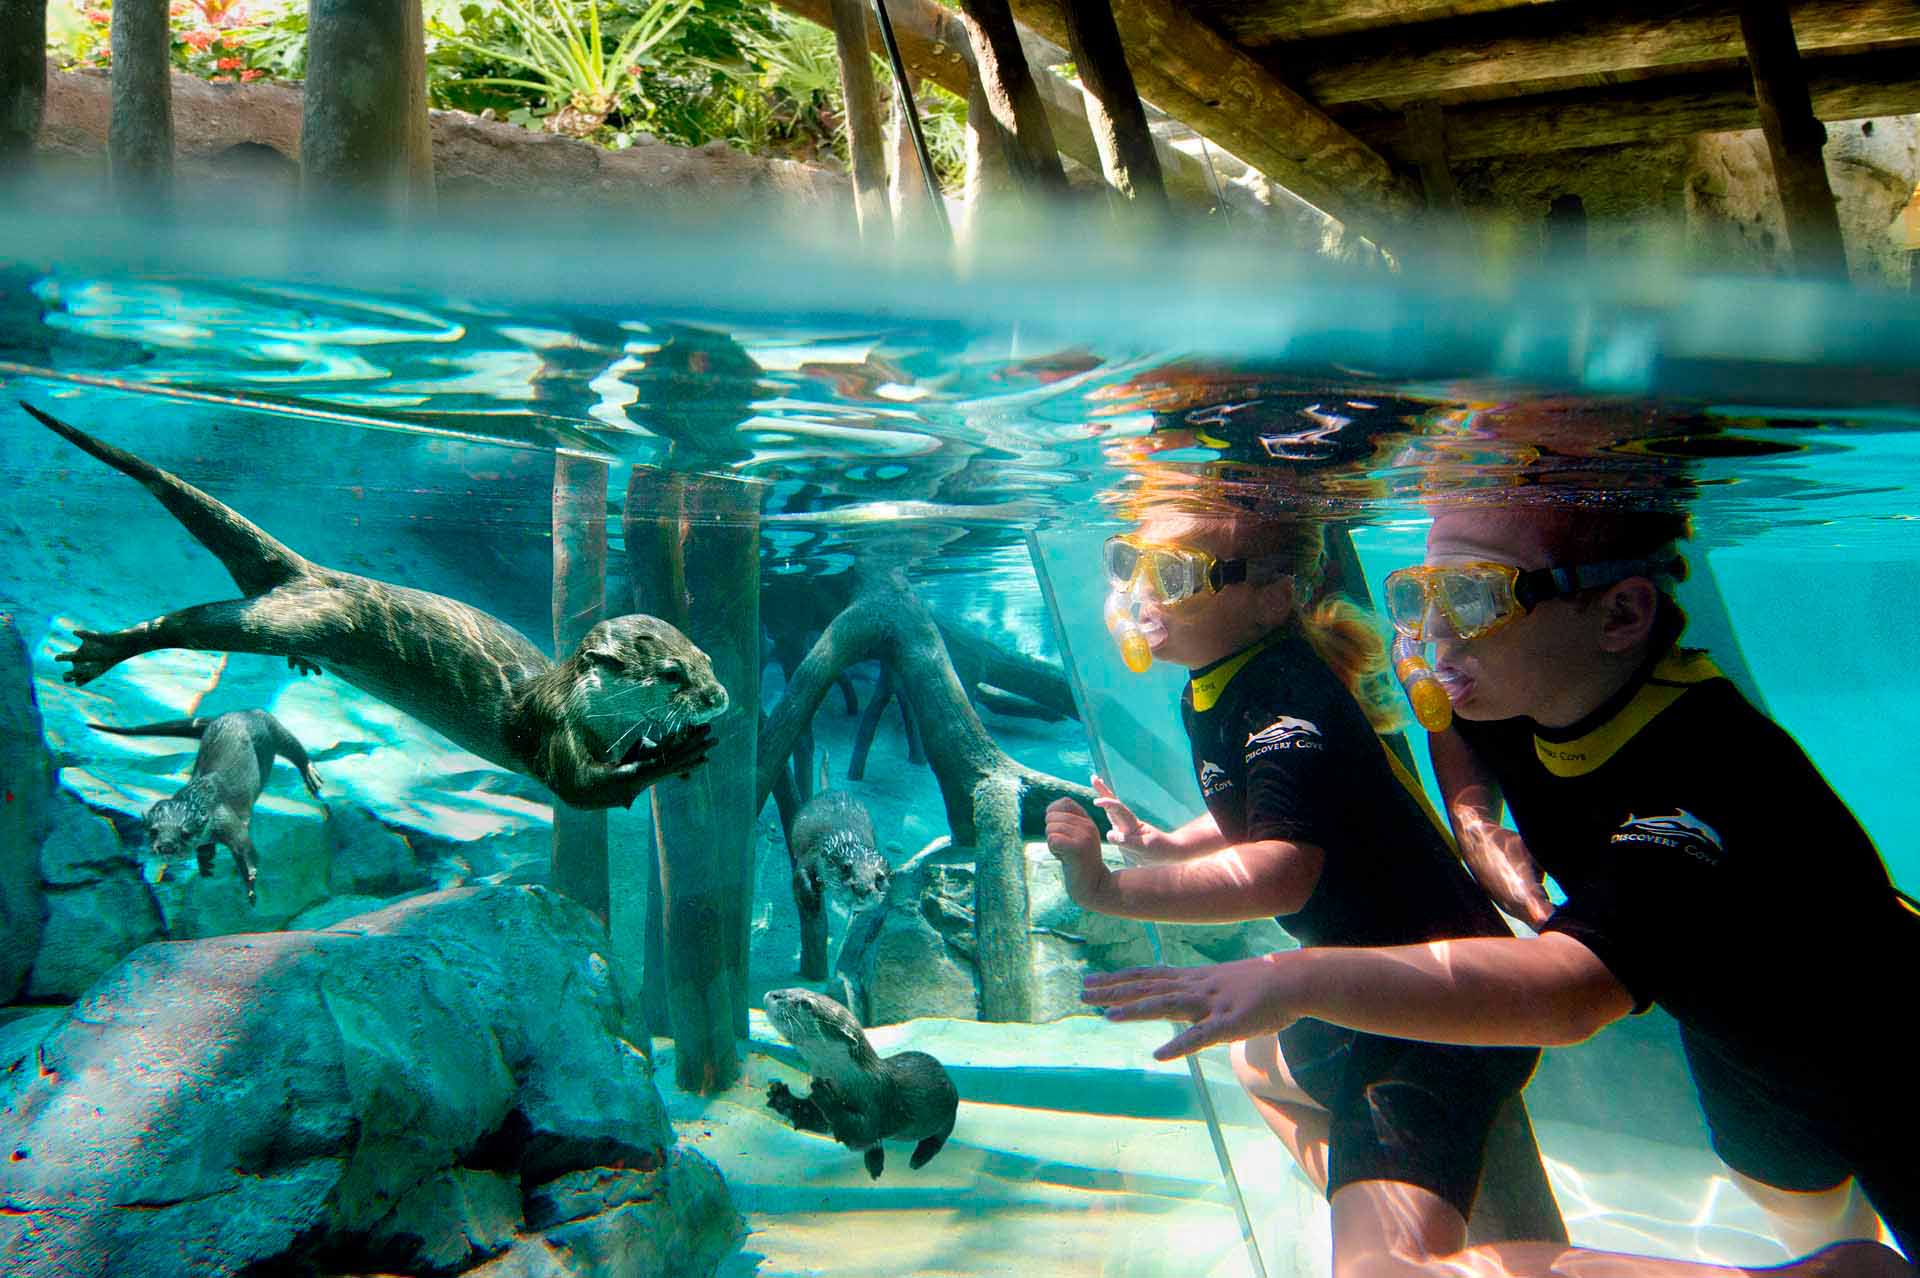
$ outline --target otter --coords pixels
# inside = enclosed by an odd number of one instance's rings
[[[795,814],[789,833],[796,900],[817,908],[830,894],[844,901],[850,909],[862,908],[886,895],[891,869],[879,852],[872,818],[864,805],[847,791],[828,789],[829,764],[823,750],[815,793]]]
[[[798,1052],[812,1077],[809,1096],[798,1097],[779,1079],[769,1085],[766,1103],[798,1129],[827,1133],[854,1151],[862,1151],[870,1178],[878,1179],[884,1168],[883,1140],[916,1141],[909,1167],[919,1169],[938,1153],[955,1127],[959,1094],[945,1068],[933,1056],[914,1050],[879,1059],[852,1013],[838,1002],[802,987],[768,992],[764,1009],[775,1028]]]
[[[142,483],[225,567],[245,597],[186,608],[112,633],[77,630],[80,646],[55,658],[70,665],[65,680],[83,686],[132,656],[167,648],[282,655],[302,674],[324,670],[413,716],[482,759],[542,781],[563,803],[585,809],[625,806],[656,781],[703,764],[713,742],[709,724],[728,709],[728,694],[715,678],[708,656],[668,622],[632,614],[600,622],[587,632],[571,656],[557,664],[511,626],[454,599],[313,564],[222,503],[165,471],[23,403],[30,415],[84,451]]]
[[[296,766],[307,789],[316,798],[320,797],[321,782],[300,742],[268,712],[254,709],[226,713],[210,719],[197,717],[138,726],[88,725],[99,731],[118,735],[196,738],[200,741],[188,783],[171,797],[157,802],[144,814],[143,823],[149,847],[163,859],[160,875],[165,876],[165,862],[195,850],[202,877],[212,875],[216,845],[224,843],[230,850],[244,884],[249,904],[255,904],[258,863],[250,835],[250,815],[270,776],[276,755]]]

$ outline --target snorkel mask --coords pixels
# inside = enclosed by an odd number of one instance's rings
[[[1544,602],[1612,585],[1636,576],[1684,581],[1687,562],[1674,550],[1651,557],[1603,561],[1577,567],[1522,570],[1511,565],[1487,562],[1405,568],[1387,575],[1384,600],[1397,636],[1393,648],[1394,666],[1421,725],[1434,732],[1444,731],[1451,721],[1451,701],[1424,654],[1425,644],[1437,640],[1476,640],[1497,631]]]
[[[1105,623],[1119,645],[1123,661],[1133,673],[1143,673],[1152,666],[1152,641],[1164,637],[1165,626],[1156,619],[1141,616],[1147,603],[1162,607],[1177,606],[1201,593],[1215,593],[1247,577],[1247,559],[1220,560],[1205,551],[1176,545],[1149,542],[1128,534],[1109,538],[1102,549],[1110,588],[1104,608]]]

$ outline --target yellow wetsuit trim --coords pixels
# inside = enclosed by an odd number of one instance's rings
[[[1725,677],[1706,653],[1699,650],[1677,650],[1663,657],[1629,703],[1604,723],[1570,742],[1551,742],[1534,735],[1535,754],[1550,773],[1561,778],[1588,774],[1606,763],[1652,720],[1680,699],[1689,688],[1711,679]]]
[[[1191,703],[1195,712],[1206,712],[1215,705],[1235,675],[1257,656],[1279,640],[1282,634],[1277,632],[1258,642],[1204,674],[1193,676],[1190,680]]]
[[[1442,818],[1429,799],[1426,791],[1417,776],[1410,772],[1388,743],[1385,737],[1378,737],[1381,747],[1387,758],[1391,772],[1396,780],[1417,804],[1451,851],[1458,857],[1458,848],[1451,828]]]

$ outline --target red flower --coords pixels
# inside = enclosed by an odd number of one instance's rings
[[[216,60],[216,69],[224,71],[241,69],[244,65],[244,59],[237,57],[224,57]]]
[[[265,73],[261,69],[255,68],[250,68],[241,72],[239,79],[242,82],[248,82],[260,77]]]
[[[205,29],[197,29],[186,32],[182,37],[182,42],[194,50],[203,52],[208,49],[214,37],[214,33]]]
[[[99,9],[89,9],[84,12],[85,19],[95,26],[104,26],[110,24],[110,15],[107,11]]]
[[[220,43],[225,47],[231,49],[245,48],[245,41],[241,36],[233,33],[223,33],[220,38]]]

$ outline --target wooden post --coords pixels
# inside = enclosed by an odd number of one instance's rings
[[[1031,922],[1018,784],[1012,777],[991,774],[980,782],[973,792],[973,820],[977,852],[975,884],[975,948],[979,980],[980,1020],[1027,1022],[1033,1019]]]
[[[998,124],[1006,150],[1006,163],[1021,191],[1063,196],[1068,188],[1055,141],[1025,57],[1008,0],[961,0],[960,13],[974,56],[975,77],[983,103]]]
[[[1581,196],[1568,194],[1556,197],[1551,203],[1546,218],[1543,255],[1550,264],[1583,267],[1588,259],[1589,244],[1587,214]]]
[[[833,24],[846,112],[846,121],[857,217],[862,234],[870,237],[888,227],[885,160],[876,89],[872,68],[865,0],[831,0]]]
[[[1019,192],[1019,184],[1009,161],[1015,144],[1009,139],[992,109],[981,77],[975,74],[969,81],[966,117],[965,229],[969,239],[977,243],[984,233],[984,228]]]
[[[1165,216],[1169,207],[1154,143],[1108,0],[1062,0],[1073,59],[1086,97],[1087,116],[1107,181],[1116,192],[1145,210]]]
[[[347,200],[367,211],[392,215],[427,212],[433,201],[433,171],[426,103],[422,0],[311,0],[301,147],[303,182],[310,198]]]
[[[556,657],[564,659],[605,615],[607,464],[596,459],[559,451],[555,456],[552,498],[553,550],[552,605],[553,642]],[[553,810],[550,885],[590,909],[606,923],[609,909],[608,816],[605,811],[581,811],[556,801]]]
[[[1768,143],[1795,271],[1804,275],[1847,277],[1844,245],[1822,152],[1826,137],[1824,126],[1815,118],[1789,12],[1783,0],[1742,0],[1739,17],[1762,127]]]
[[[0,183],[19,181],[31,170],[44,115],[47,83],[46,62],[46,0],[0,0]]]
[[[169,0],[117,0],[112,10],[110,33],[112,64],[109,139],[110,174],[116,195],[123,201],[164,204],[171,194],[175,136],[171,114]]]
[[[1410,104],[1405,111],[1409,148],[1419,167],[1429,214],[1456,215],[1460,207],[1457,189],[1447,161],[1442,109],[1436,101],[1422,101]]]
[[[896,85],[893,91],[888,123],[887,150],[889,165],[889,200],[897,234],[904,235],[924,234],[932,229],[932,211],[906,116],[906,92]],[[918,101],[922,101],[922,81],[910,75],[910,90]]]
[[[735,1039],[745,1033],[758,713],[759,597],[758,488],[738,481],[669,474],[635,466],[629,484],[623,521],[637,608],[676,624],[713,659],[716,676],[730,693],[730,709],[714,726],[716,742],[707,762],[687,779],[661,781],[652,789],[660,908],[659,946],[668,1022],[674,1039],[677,1084],[685,1090],[711,1095],[733,1084],[741,1070]]]

